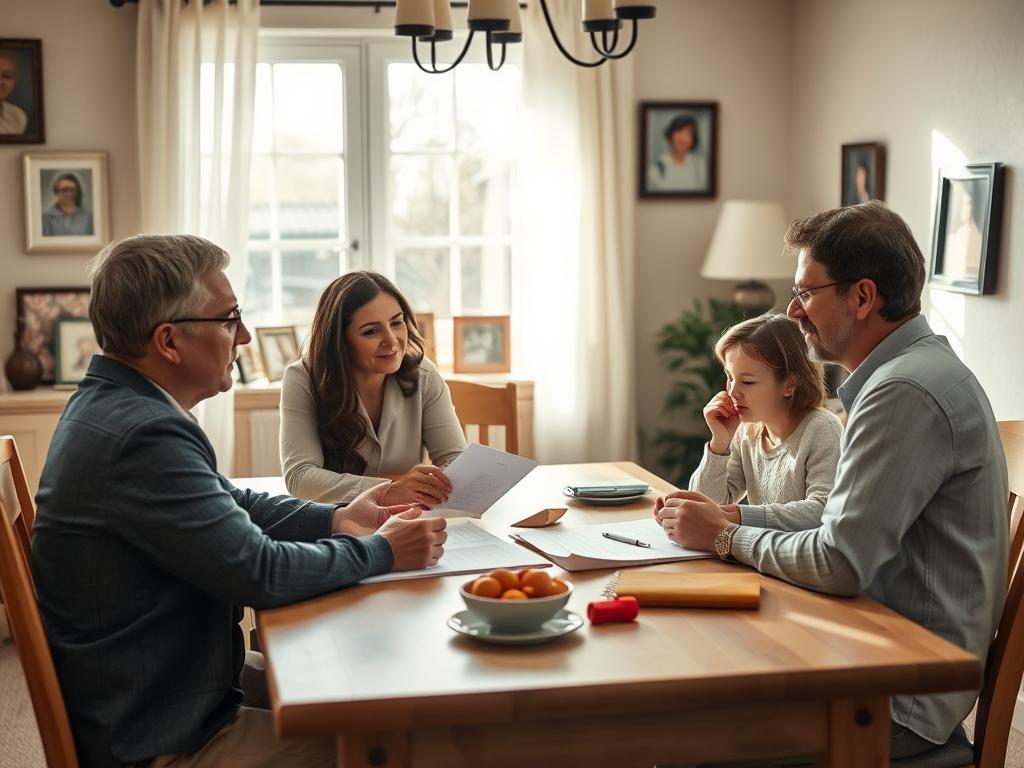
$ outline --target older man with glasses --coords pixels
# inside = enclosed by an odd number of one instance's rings
[[[787,314],[801,326],[813,359],[842,365],[851,374],[838,392],[848,416],[835,483],[818,529],[790,533],[729,524],[721,508],[696,492],[678,491],[656,503],[658,519],[675,518],[684,546],[711,551],[803,587],[841,596],[863,593],[984,660],[997,626],[1004,601],[1008,558],[1007,469],[993,411],[977,379],[956,356],[944,338],[934,335],[920,309],[925,276],[924,258],[906,222],[880,201],[869,201],[794,222],[786,236],[787,246],[799,251],[796,282]],[[924,753],[954,737],[967,741],[960,722],[971,712],[978,690],[923,696],[894,696],[891,711],[891,753],[896,758]]]
[[[33,577],[81,764],[101,768],[131,766],[275,766],[279,768],[336,765],[334,739],[277,739],[269,711],[252,707],[239,679],[246,655],[239,623],[243,606],[271,608],[342,588],[374,574],[427,567],[440,559],[446,537],[444,519],[419,519],[419,509],[382,506],[389,482],[369,490],[342,508],[239,490],[218,473],[212,445],[188,411],[199,402],[231,387],[236,347],[252,340],[226,275],[228,255],[208,241],[188,236],[137,236],[109,245],[92,263],[90,315],[103,355],[93,355],[87,373],[57,425],[41,478],[32,548]]]

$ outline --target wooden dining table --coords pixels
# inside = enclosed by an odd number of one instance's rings
[[[890,696],[980,688],[983,667],[978,659],[866,597],[841,598],[815,593],[763,575],[759,609],[643,608],[635,622],[584,625],[577,631],[538,645],[492,645],[452,631],[446,620],[465,607],[458,588],[471,577],[457,575],[360,585],[298,604],[257,613],[276,727],[280,736],[336,735],[339,766],[528,768],[532,766],[641,768],[716,760],[810,754],[823,766],[888,766]],[[507,536],[510,524],[545,508],[568,507],[558,526],[573,526],[629,520],[652,514],[655,497],[675,488],[633,462],[606,463],[539,466],[482,516],[480,523],[496,535]],[[627,478],[643,480],[655,489],[646,499],[620,507],[594,506],[563,496],[564,485]],[[611,570],[568,572],[552,569],[575,585],[567,609],[585,617],[588,603],[600,599]],[[705,573],[749,570],[714,558],[648,566],[657,570]]]

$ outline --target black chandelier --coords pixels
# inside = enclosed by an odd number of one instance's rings
[[[506,45],[522,42],[522,28],[518,0],[468,0],[468,38],[457,58],[447,67],[438,67],[435,44],[453,39],[450,0],[396,0],[395,34],[411,37],[413,58],[423,72],[440,74],[451,71],[463,60],[477,31],[486,33],[487,66],[493,71],[500,69],[505,60]],[[593,47],[599,58],[593,61],[581,61],[568,52],[557,35],[545,0],[539,0],[548,28],[559,51],[571,62],[582,67],[597,67],[609,60],[623,58],[632,51],[637,41],[639,20],[654,18],[657,10],[653,0],[582,0],[582,28],[585,33],[589,33]],[[633,22],[629,43],[619,52],[620,32],[624,20]],[[417,42],[430,43],[430,67],[421,62]],[[496,62],[495,49],[499,45],[501,53]]]

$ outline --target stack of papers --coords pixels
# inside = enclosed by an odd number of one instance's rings
[[[671,542],[655,520],[650,518],[642,520],[550,530],[534,530],[511,534],[513,539],[524,544],[566,570],[576,571],[668,562],[714,557],[713,553],[686,549]],[[641,543],[633,544],[607,538],[602,535],[606,532]]]

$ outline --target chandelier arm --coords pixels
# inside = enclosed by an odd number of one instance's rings
[[[638,38],[638,20],[633,18],[632,23],[633,25],[631,39],[627,48],[621,53],[604,52],[597,48],[596,39],[594,42],[595,49],[603,56],[607,59],[613,59],[617,60],[625,57],[633,50]],[[617,45],[617,38],[613,44],[612,49]],[[616,30],[616,39],[618,34]],[[591,33],[593,38],[594,33]]]
[[[504,65],[506,54],[506,43],[502,42],[501,45],[501,57],[496,67],[493,63],[492,44],[492,33],[489,29],[486,33],[487,63],[491,71],[497,71]]]
[[[596,32],[590,32],[592,45],[599,54],[606,58],[614,51],[618,44],[619,32],[619,27],[613,31],[612,41],[610,46],[608,42],[608,30],[602,30],[602,41],[600,45],[597,44]]]
[[[540,5],[553,40],[563,56],[578,66],[583,67],[598,67],[607,60],[607,56],[595,62],[586,62],[578,60],[568,52],[559,39],[550,16],[545,0],[540,0]],[[635,26],[634,28],[634,42],[635,40]]]
[[[442,69],[437,69],[435,41],[431,40],[431,59],[432,69],[425,68],[418,57],[417,41],[416,37],[412,37],[412,47],[413,57],[415,62],[421,71],[430,74],[443,74],[452,71],[463,59],[468,51],[474,35],[474,30],[470,30],[464,47],[459,55],[456,59],[449,67]]]

